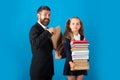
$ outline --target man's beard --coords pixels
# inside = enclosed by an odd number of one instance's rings
[[[45,26],[47,26],[49,24],[50,20],[46,18],[42,20],[41,19],[41,23]]]

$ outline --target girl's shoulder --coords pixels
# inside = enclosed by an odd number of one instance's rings
[[[69,37],[65,37],[64,39],[64,43],[69,43],[71,39]]]
[[[82,40],[86,39],[85,38],[84,35],[81,35],[80,38]]]
[[[71,40],[71,38],[69,37],[65,37],[65,40]]]

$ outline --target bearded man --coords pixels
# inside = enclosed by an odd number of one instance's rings
[[[51,39],[52,35],[54,35],[56,31],[55,30],[55,29],[51,27],[52,28],[48,28],[47,25],[49,24],[50,20],[50,8],[47,6],[40,6],[37,11],[38,22],[33,25],[30,31],[29,37],[30,39],[31,48],[32,52],[32,57],[30,71],[30,76],[31,80],[52,80],[52,79],[54,72],[53,57],[52,53],[53,47],[53,45]]]

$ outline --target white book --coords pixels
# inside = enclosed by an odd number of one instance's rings
[[[73,61],[75,59],[89,59],[89,50],[81,50],[79,51],[72,51],[72,57]]]
[[[72,50],[72,55],[77,55],[86,53],[89,54],[89,50],[74,50],[73,52]]]
[[[90,44],[71,44],[71,47],[76,46],[88,46]]]
[[[85,55],[72,55],[72,60],[79,59],[89,59],[89,55],[83,54]]]

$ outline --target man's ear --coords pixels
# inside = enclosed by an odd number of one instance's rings
[[[37,17],[39,17],[41,13],[40,11],[38,14],[37,12]]]
[[[37,13],[37,17],[41,14]]]

